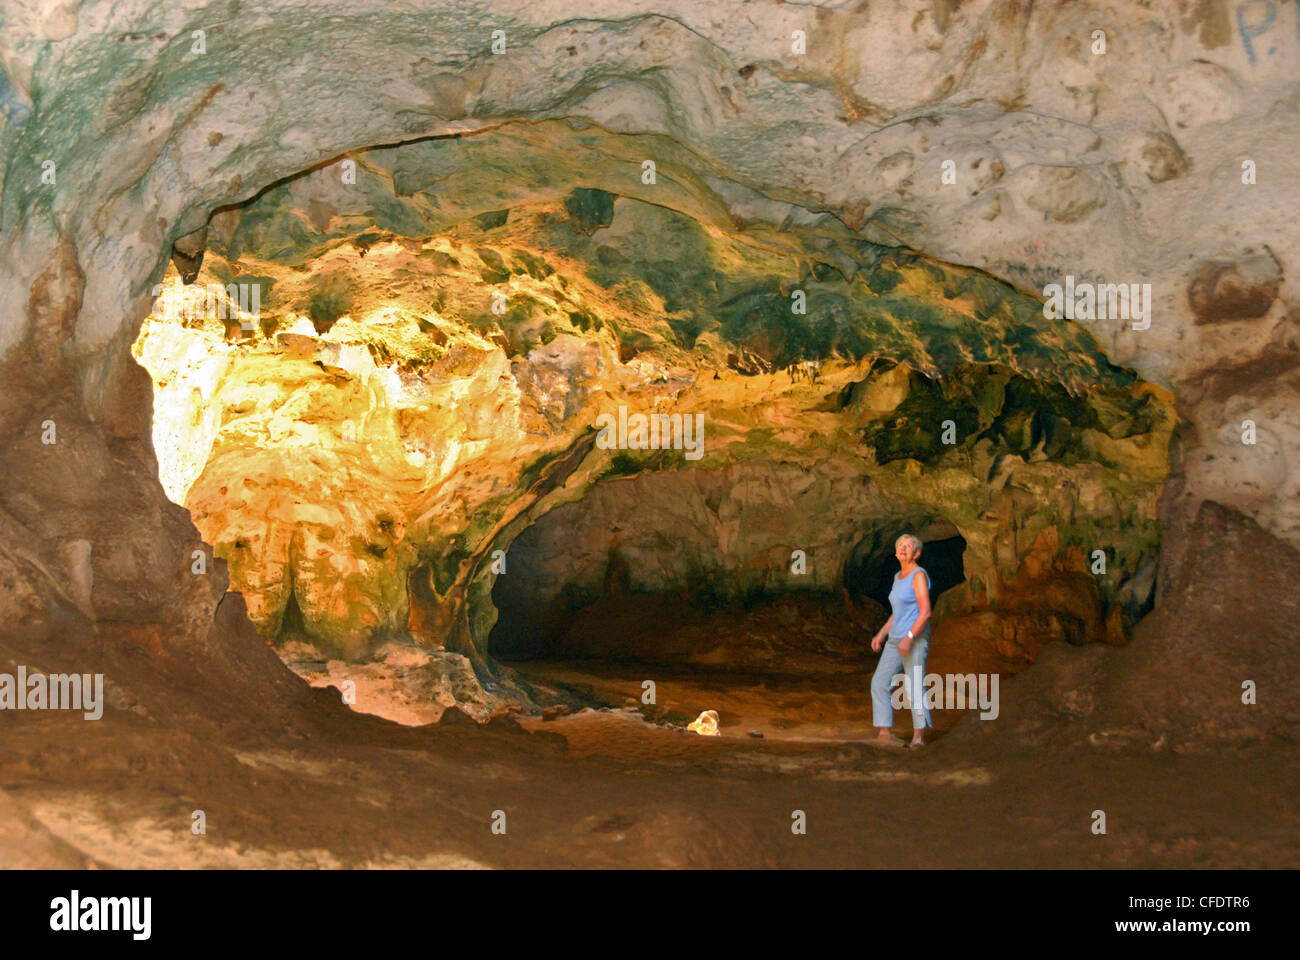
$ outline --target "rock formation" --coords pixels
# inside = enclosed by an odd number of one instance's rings
[[[162,289],[135,349],[157,391],[154,441],[168,494],[189,510],[268,638],[299,627],[331,653],[363,657],[374,643],[413,627],[418,641],[441,647],[446,633],[423,625],[468,623],[471,648],[481,656],[494,613],[484,588],[498,581],[519,605],[545,608],[561,590],[586,592],[606,577],[610,551],[620,553],[640,594],[704,585],[713,596],[841,588],[848,555],[864,537],[889,538],[889,529],[946,524],[968,543],[961,609],[992,603],[1038,544],[1045,566],[1081,571],[1096,549],[1110,561],[1093,619],[1134,620],[1149,607],[1150,583],[1136,596],[1132,578],[1158,555],[1157,497],[1174,418],[1167,395],[1110,364],[1074,324],[1045,320],[1036,302],[982,276],[881,249],[872,270],[845,278],[818,260],[798,288],[810,315],[781,290],[784,259],[709,237],[698,222],[634,200],[610,198],[604,225],[575,229],[573,191],[569,202],[514,209],[508,221],[485,229],[477,222],[431,240],[377,236],[373,227],[303,264],[282,250],[273,262],[252,257],[238,237],[209,252],[192,289],[175,277]],[[224,291],[232,284],[257,285],[258,320],[217,319],[191,291]],[[257,202],[241,213],[265,235],[283,235],[294,212]],[[501,579],[515,534],[558,530],[558,543],[515,551],[514,574]],[[627,421],[658,415],[676,437],[628,436]],[[543,494],[537,484],[566,457],[568,474]],[[693,273],[673,272],[673,255],[690,248]],[[372,211],[348,211],[335,218],[367,225]],[[606,416],[610,442],[590,440]]]

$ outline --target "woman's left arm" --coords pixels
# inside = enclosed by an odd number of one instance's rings
[[[918,611],[918,616],[911,628],[913,634],[918,635],[925,626],[931,614],[931,609],[929,591],[926,574],[919,569],[915,574],[913,580],[913,588],[917,599]]]
[[[914,638],[919,635],[929,618],[931,610],[929,592],[926,576],[923,571],[918,570],[913,579],[913,588],[917,599],[918,613],[917,619],[910,628],[911,638],[906,636],[900,641],[898,649],[901,653],[906,655],[910,650]]]

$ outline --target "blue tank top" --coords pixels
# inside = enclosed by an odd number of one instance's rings
[[[919,566],[901,581],[897,575],[893,579],[889,598],[894,619],[889,635],[891,639],[904,638],[919,616],[919,607],[912,581],[918,569],[925,574],[927,586],[932,588],[932,582],[928,572]],[[928,630],[929,625],[928,620],[925,629]]]

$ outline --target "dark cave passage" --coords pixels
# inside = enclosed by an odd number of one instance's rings
[[[854,599],[869,598],[887,607],[892,581],[898,574],[900,566],[888,543],[879,543],[875,537],[866,539],[856,548],[845,569],[844,576],[845,587]],[[935,604],[944,592],[966,580],[963,563],[966,541],[958,535],[924,543],[922,554],[917,563],[929,573],[931,580],[931,602]]]
[[[706,564],[717,545],[681,503],[692,480],[681,472],[669,475],[650,474],[596,487],[584,508],[563,508],[522,532],[508,550],[505,575],[496,578],[491,595],[498,616],[489,638],[489,654],[544,701],[562,704],[561,711],[594,708],[633,709],[648,720],[684,726],[706,709],[718,713],[720,735],[808,741],[855,741],[875,735],[869,686],[878,659],[869,640],[887,617],[887,578],[899,568],[891,547],[898,534],[919,527],[918,522],[884,518],[866,522],[841,519],[838,525],[859,532],[834,535],[844,556],[843,583],[802,584],[798,577],[745,577],[759,565],[753,556],[735,556],[714,568]],[[923,558],[935,582],[935,596],[963,581],[964,539],[958,535],[927,542]],[[670,487],[680,511],[633,528],[604,528],[603,517],[622,512],[631,503],[652,504],[662,497]],[[753,534],[767,523],[761,508],[749,507],[740,524]],[[935,715],[936,733],[947,732],[962,716],[952,711]],[[956,669],[960,651],[933,658],[940,669]],[[895,721],[905,729],[911,720],[899,709]],[[704,479],[700,497],[708,503],[711,491]],[[832,552],[824,544],[813,557]]]

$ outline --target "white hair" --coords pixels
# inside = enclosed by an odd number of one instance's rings
[[[914,546],[917,557],[921,554],[923,545],[921,540],[913,534],[906,533],[899,536],[895,542],[895,548],[900,543],[904,541],[910,542]]]

